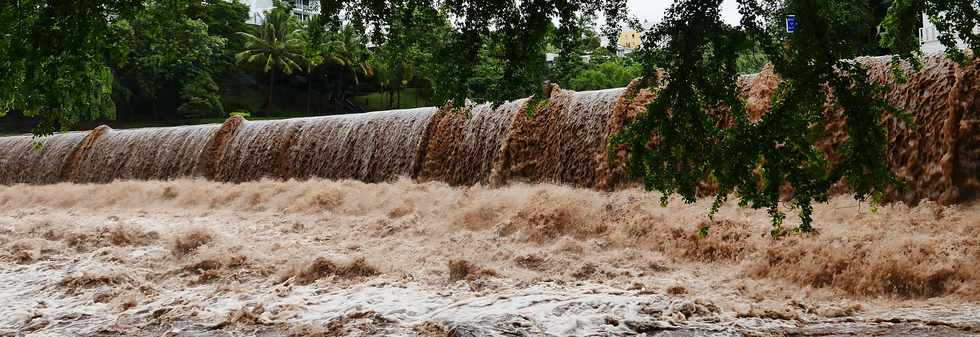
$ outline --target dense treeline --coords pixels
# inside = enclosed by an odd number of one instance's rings
[[[551,20],[519,19],[520,13],[505,14],[523,24],[472,32],[454,23],[449,2],[441,6],[429,1],[391,1],[375,11],[350,12],[352,4],[313,3],[314,8],[324,8],[324,15],[301,20],[293,14],[290,2],[276,1],[272,10],[261,14],[260,25],[249,25],[249,7],[239,1],[211,0],[156,0],[109,2],[91,1],[74,4],[16,1],[3,5],[4,31],[3,49],[6,74],[17,81],[5,81],[7,92],[0,114],[10,112],[26,125],[34,124],[36,134],[66,129],[89,118],[103,120],[192,122],[196,120],[214,121],[233,113],[247,113],[254,117],[334,114],[434,104],[461,96],[455,91],[461,84],[471,99],[497,101],[531,95],[547,80],[575,90],[620,87],[641,76],[639,63],[632,58],[615,55],[615,41],[602,46],[592,13],[573,11],[576,29],[572,44],[560,41],[571,25],[558,29]],[[466,79],[456,82],[458,66],[452,64],[464,42],[460,39],[475,39],[477,48]],[[49,39],[62,31],[43,24],[54,21],[81,34],[87,32],[103,41],[87,41],[82,37]],[[527,20],[539,20],[534,36],[522,36]],[[556,65],[547,63],[546,53],[561,54]],[[17,45],[16,37],[25,37],[39,44]],[[76,12],[86,12],[86,19],[74,17]],[[82,96],[81,88],[97,88]],[[551,17],[556,13],[539,13],[540,18]],[[45,79],[63,85],[43,85]],[[33,55],[20,61],[16,55]],[[74,98],[60,95],[72,91]],[[592,55],[591,63],[581,60]]]
[[[569,89],[586,90],[620,87],[643,74],[643,56],[657,53],[645,51],[625,54],[617,49],[616,29],[626,28],[642,32],[644,28],[625,14],[624,1],[533,1],[519,4],[508,1],[457,1],[405,0],[374,2],[327,0],[311,4],[324,15],[301,20],[292,14],[289,1],[275,1],[275,8],[263,15],[259,25],[249,25],[249,7],[237,0],[155,0],[147,1],[89,1],[70,4],[15,0],[2,6],[4,56],[7,94],[0,112],[33,118],[21,120],[41,134],[67,128],[83,119],[190,122],[197,118],[212,121],[236,112],[259,116],[320,115],[435,104],[463,97],[479,100],[499,101],[536,94],[542,82],[552,82]],[[757,72],[768,60],[757,43],[739,46],[739,72]],[[868,22],[881,22],[883,1],[870,0]],[[858,44],[877,47],[874,30],[856,35]],[[62,34],[59,25],[76,30],[72,34],[90,34],[102,41]],[[599,31],[598,14],[606,14],[611,24]],[[18,37],[38,43],[17,44]],[[15,55],[32,55],[20,63]],[[883,53],[868,46],[867,53]],[[58,95],[73,91],[72,98]]]

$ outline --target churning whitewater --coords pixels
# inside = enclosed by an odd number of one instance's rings
[[[40,335],[51,336],[617,336],[642,334],[671,336],[850,335],[974,336],[980,334],[980,243],[980,205],[942,206],[927,200],[911,208],[900,202],[882,206],[876,212],[844,196],[816,207],[819,234],[773,240],[764,234],[769,225],[767,214],[726,204],[715,218],[712,236],[698,237],[710,199],[688,206],[675,199],[669,208],[659,207],[659,195],[634,189],[606,192],[545,184],[513,184],[502,188],[454,187],[440,182],[417,183],[404,179],[388,183],[369,184],[352,180],[264,181],[237,184],[181,179],[167,182],[127,181],[93,185],[67,184],[0,187],[0,319],[0,336]]]

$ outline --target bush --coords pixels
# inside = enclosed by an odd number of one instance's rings
[[[250,112],[244,111],[236,111],[229,114],[229,117],[233,117],[238,116],[246,119],[251,117],[251,116]]]
[[[624,87],[631,81],[641,76],[641,71],[640,66],[629,64],[622,60],[614,59],[609,61],[596,65],[590,67],[571,80],[569,84],[571,90],[595,90]]]

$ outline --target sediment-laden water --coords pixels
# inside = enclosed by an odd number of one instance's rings
[[[912,202],[927,199],[948,203],[975,199],[980,188],[980,128],[980,60],[963,66],[949,60],[942,55],[931,55],[924,58],[922,70],[911,74],[905,83],[896,82],[892,72],[889,57],[860,57],[858,61],[867,66],[871,81],[886,86],[885,99],[903,112],[914,116],[914,125],[909,125],[893,111],[885,120],[889,133],[889,160],[894,173],[905,181],[905,189],[889,191],[891,199]],[[769,108],[771,96],[780,80],[768,66],[762,73],[746,78],[747,87],[742,91],[749,104],[750,115],[758,119]],[[840,110],[828,105],[826,112],[828,123],[824,131],[826,135],[820,145],[826,147],[845,142],[846,121]]]
[[[769,238],[769,215],[727,202],[711,220],[705,214],[712,200],[659,207],[661,195],[637,190],[623,172],[624,149],[609,150],[609,138],[642,113],[657,91],[634,83],[624,89],[578,92],[552,87],[545,103],[528,108],[528,99],[450,109],[430,108],[272,121],[248,121],[235,116],[222,124],[125,130],[105,127],[41,138],[19,136],[0,139],[0,336],[43,335],[210,336],[214,335],[283,336],[654,336],[863,335],[980,336],[980,204],[980,60],[964,67],[933,55],[905,84],[893,81],[886,58],[862,58],[875,82],[888,86],[886,99],[915,116],[917,128],[888,117],[890,164],[908,185],[876,210],[843,195],[815,207],[816,233]],[[769,70],[739,80],[753,118],[762,118],[780,79]],[[844,141],[845,119],[828,103],[825,147]],[[697,234],[708,223],[710,236]]]
[[[456,109],[452,108],[441,109],[434,119],[426,150],[426,154],[418,178],[422,180],[437,180],[456,185],[469,185],[479,183],[488,183],[496,160],[499,156],[501,147],[509,133],[515,117],[524,110],[527,99],[513,102],[508,102],[496,107],[491,104],[483,104]]]
[[[91,143],[86,150],[76,152],[77,162],[71,163],[70,181],[82,183],[104,183],[116,180],[167,180],[175,178],[193,176],[209,141],[217,132],[219,125],[201,125],[195,126],[117,130],[105,127],[93,131],[94,137],[90,137]]]
[[[518,181],[564,183],[579,186],[594,186],[596,182],[597,165],[606,158],[604,154],[608,144],[608,134],[606,128],[624,89],[614,89],[598,91],[578,92],[563,90],[555,86],[546,105],[533,112],[527,112],[517,115],[504,143],[497,174],[499,182],[509,180]]]
[[[311,119],[300,127],[296,134],[296,139],[287,150],[285,168],[282,178],[296,178],[305,179],[315,177],[334,179],[355,179],[367,182],[388,181],[402,176],[413,177],[420,168],[428,128],[437,109],[431,107],[407,110],[401,110]]]
[[[0,185],[0,336],[40,335],[67,336],[573,336],[755,336],[782,335],[975,336],[980,334],[980,254],[980,204],[943,206],[927,200],[911,207],[900,202],[881,206],[877,211],[841,195],[815,207],[817,234],[770,238],[768,213],[726,203],[711,222],[706,214],[710,198],[688,206],[674,198],[670,207],[659,207],[659,194],[633,189],[605,192],[547,184],[512,184],[497,188],[404,180],[371,184],[350,180],[264,181],[237,183],[180,179],[169,181],[117,181],[108,184]],[[704,223],[714,224],[709,236],[697,235]]]
[[[36,184],[49,184],[68,180],[71,178],[65,174],[73,160],[73,155],[86,138],[92,132],[74,132],[55,135],[50,137],[36,138],[30,136],[0,137],[0,184],[10,185],[19,183]]]
[[[363,114],[269,121],[246,121],[235,116],[221,125],[125,130],[102,127],[87,133],[60,134],[38,140],[46,145],[35,151],[31,137],[0,137],[0,184],[46,184],[60,182],[106,182],[119,179],[162,180],[186,177],[202,177],[218,181],[241,182],[263,179],[354,179],[370,182],[388,181],[401,177],[460,185],[486,184],[501,185],[509,182],[554,183],[609,190],[630,186],[621,166],[627,155],[621,148],[613,152],[613,162],[609,162],[609,138],[638,115],[656,92],[633,84],[630,88],[577,93],[553,87],[547,101],[529,108],[527,98],[499,105],[483,104],[458,108],[398,110]],[[859,58],[870,70],[872,80],[887,87],[886,99],[915,117],[915,128],[898,118],[888,117],[890,161],[897,175],[907,180],[905,189],[890,191],[892,199],[913,203],[926,199],[948,204],[976,199],[980,191],[980,61],[960,66],[938,55],[926,57],[922,70],[910,74],[908,83],[896,83],[890,72],[889,58]],[[752,116],[757,119],[765,112],[779,80],[769,68],[759,74],[743,77],[740,82]],[[826,136],[819,144],[826,147],[843,142],[846,119],[828,103]]]

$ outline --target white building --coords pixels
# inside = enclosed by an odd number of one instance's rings
[[[556,61],[556,59],[561,55],[557,53],[545,53],[546,61],[549,65],[554,65]],[[590,63],[592,59],[592,55],[590,54],[582,54],[584,55],[580,55],[580,59],[586,64]]]
[[[923,15],[923,27],[920,28],[919,35],[922,54],[944,53],[946,49],[941,43],[939,39],[940,34],[936,27],[930,21],[926,15]],[[957,39],[957,44],[958,48],[963,49],[968,48],[964,41]],[[974,29],[974,33],[980,33],[980,26]]]
[[[319,14],[319,0],[283,0],[293,5],[293,14],[302,21],[307,21],[314,15]],[[253,24],[261,24],[264,13],[274,8],[273,0],[248,0],[244,2],[250,7],[250,14],[248,23]]]

